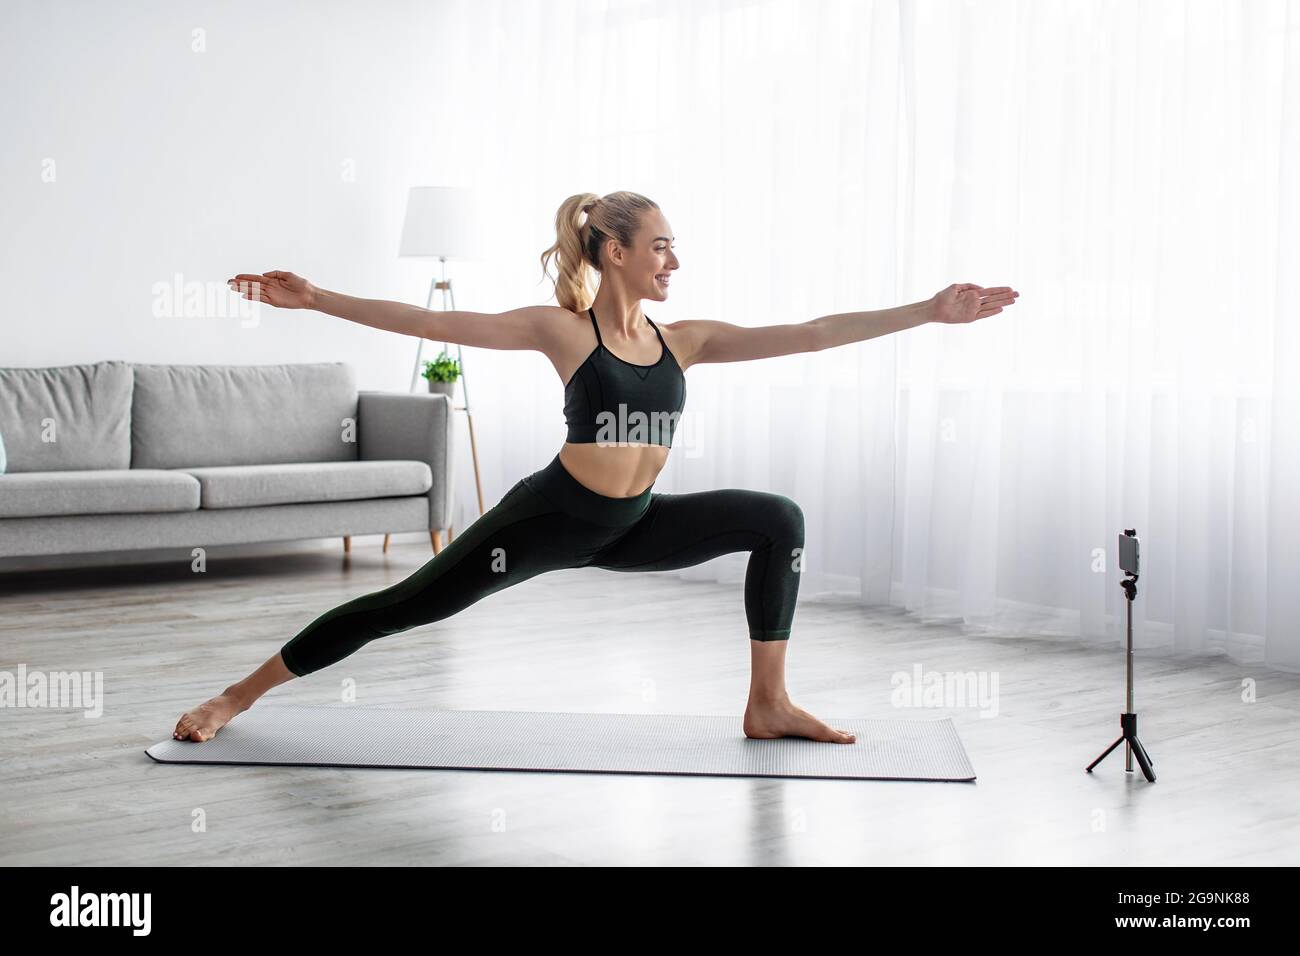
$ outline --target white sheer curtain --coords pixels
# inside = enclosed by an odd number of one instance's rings
[[[1114,562],[1116,534],[1131,526],[1142,536],[1144,568],[1134,613],[1136,646],[1300,667],[1300,391],[1296,296],[1285,284],[1300,251],[1300,6],[1295,2],[1149,2],[762,0],[524,2],[464,0],[446,5],[446,32],[430,47],[444,70],[440,127],[464,177],[492,193],[498,240],[491,287],[502,307],[546,300],[537,257],[552,238],[555,208],[571,192],[634,189],[659,201],[674,229],[682,262],[669,303],[646,305],[655,320],[713,318],[755,326],[921,301],[952,281],[1015,286],[1022,298],[1011,310],[968,327],[923,327],[821,353],[691,369],[687,418],[657,490],[681,492],[731,486],[788,493],[805,508],[808,552],[800,607],[826,594],[851,595],[984,632],[1122,642],[1125,607]],[[477,419],[492,423],[501,489],[551,458],[563,437],[560,382],[546,361],[474,350]],[[735,555],[681,573],[681,577],[740,581],[747,556]]]

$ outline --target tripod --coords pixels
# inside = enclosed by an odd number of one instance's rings
[[[1121,735],[1085,769],[1089,773],[1122,742],[1125,743],[1126,761],[1125,772],[1132,772],[1132,759],[1135,754],[1139,764],[1148,782],[1154,783],[1156,778],[1152,769],[1153,763],[1137,736],[1137,717],[1133,705],[1133,657],[1132,634],[1132,605],[1136,595],[1137,573],[1126,572],[1126,578],[1120,583],[1126,594],[1127,618],[1127,686],[1126,711],[1120,716]]]

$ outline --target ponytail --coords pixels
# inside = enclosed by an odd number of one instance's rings
[[[595,274],[601,272],[600,256],[602,247],[611,238],[629,248],[640,225],[641,214],[647,209],[659,207],[650,199],[634,192],[619,191],[604,197],[591,193],[573,194],[562,203],[556,215],[556,242],[541,255],[541,263],[544,277],[551,277],[548,267],[550,259],[556,262],[556,274],[553,278],[558,305],[575,312],[585,311],[595,299]]]

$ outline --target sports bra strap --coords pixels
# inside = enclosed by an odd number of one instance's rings
[[[589,307],[589,314],[599,345],[603,348],[603,340],[600,334],[599,328],[594,315],[594,307]],[[667,346],[657,325],[646,315],[647,320],[656,333],[663,348],[667,349]]]
[[[646,318],[651,325],[660,341],[664,349],[668,349],[666,343],[663,339],[662,335],[656,324],[647,315]]]
[[[598,346],[603,347],[603,341],[601,337],[594,313],[594,307],[589,307],[589,313],[598,342]]]

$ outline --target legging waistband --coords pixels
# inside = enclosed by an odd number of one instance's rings
[[[582,484],[567,471],[557,454],[553,460],[543,468],[525,477],[522,481],[557,507],[574,516],[598,525],[608,527],[622,527],[632,524],[640,518],[650,503],[653,484],[638,495],[624,498],[606,496],[593,491]]]

